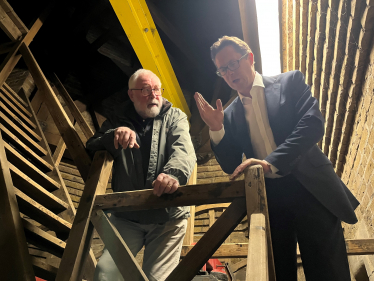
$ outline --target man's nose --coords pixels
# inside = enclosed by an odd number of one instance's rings
[[[149,97],[153,98],[157,98],[156,92],[152,89],[150,94]]]

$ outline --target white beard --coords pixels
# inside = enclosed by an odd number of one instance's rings
[[[139,108],[139,107],[135,102],[134,104],[135,110],[136,110],[138,114],[144,118],[153,118],[157,116],[160,113],[161,107],[162,106],[149,108],[147,107],[144,109]]]

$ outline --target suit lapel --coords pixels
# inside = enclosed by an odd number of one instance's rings
[[[263,76],[263,80],[265,87],[264,92],[266,101],[268,118],[269,118],[269,123],[273,133],[274,139],[277,145],[279,145],[277,138],[280,134],[278,132],[281,128],[281,121],[279,113],[281,106],[284,102],[281,95],[281,84],[277,83],[276,79],[268,77]]]

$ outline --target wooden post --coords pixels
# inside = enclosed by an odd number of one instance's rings
[[[1,133],[0,134],[0,208],[0,269],[1,280],[28,281],[34,281],[35,279],[30,257],[28,251],[27,245],[16,197],[12,181],[3,141]]]
[[[195,210],[195,206],[190,206],[190,212],[191,216],[188,219],[187,223],[187,227],[186,234],[184,238],[183,245],[192,245],[194,241],[194,230]],[[197,165],[196,163],[193,171],[187,184],[188,185],[195,185],[197,180]]]
[[[274,262],[271,239],[270,226],[267,204],[265,183],[263,169],[259,164],[254,166],[250,167],[245,170],[245,182],[246,202],[247,210],[248,226],[253,224],[250,222],[252,214],[262,214],[265,216],[266,226],[266,232],[268,255],[269,280],[275,280],[275,269]],[[252,251],[249,247],[248,252]]]
[[[249,46],[254,54],[255,68],[257,72],[262,73],[261,51],[260,50],[258,28],[256,6],[255,0],[238,0],[241,20],[243,34],[244,40]]]
[[[265,216],[262,214],[252,214],[251,217],[249,233],[249,238],[248,253],[247,262],[246,281],[268,281],[268,261],[267,252],[266,233],[266,229]]]
[[[111,224],[109,220],[102,210],[97,210],[92,213],[91,220],[104,243],[115,263],[117,267],[121,273],[125,281],[148,281],[148,279],[132,254],[130,250],[115,227]]]
[[[56,279],[56,281],[82,280],[84,264],[88,254],[93,233],[93,228],[89,226],[93,205],[96,195],[105,193],[111,170],[113,162],[112,158],[108,152],[102,151],[96,153],[86,183],[81,200],[81,202],[78,208],[65,250],[61,262]]]

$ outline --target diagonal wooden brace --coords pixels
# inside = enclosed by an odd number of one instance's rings
[[[91,220],[100,237],[104,243],[115,263],[117,267],[121,273],[125,281],[148,281],[148,279],[141,268],[138,264],[135,258],[117,230],[110,222],[108,218],[102,210],[97,210],[92,213]]]

